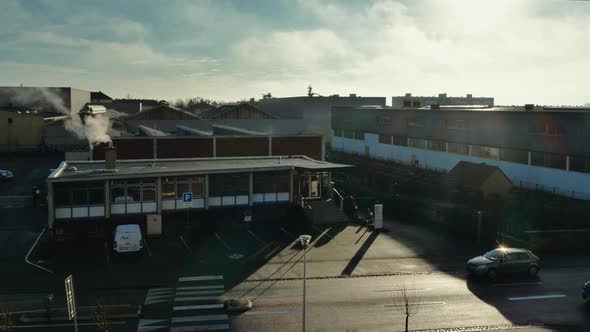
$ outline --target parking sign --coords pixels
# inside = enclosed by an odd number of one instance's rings
[[[185,205],[191,205],[192,201],[192,192],[186,192],[184,193],[183,194],[183,201]]]

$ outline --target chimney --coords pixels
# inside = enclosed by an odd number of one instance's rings
[[[105,148],[105,168],[111,170],[113,170],[117,168],[117,155],[116,157],[117,148],[112,146],[111,142],[108,147]]]

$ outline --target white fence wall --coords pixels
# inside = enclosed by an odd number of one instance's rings
[[[332,137],[331,146],[333,150],[361,155],[365,155],[368,148],[369,157],[381,159],[390,160],[409,165],[414,155],[420,167],[442,171],[450,171],[460,160],[497,166],[510,178],[514,186],[521,186],[549,191],[559,194],[586,200],[590,200],[590,174],[569,171],[495,160],[481,158],[443,152],[433,151],[379,143],[378,135],[366,133],[363,140],[357,140],[341,137]]]

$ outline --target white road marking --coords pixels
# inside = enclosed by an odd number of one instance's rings
[[[548,295],[529,296],[521,297],[509,297],[508,299],[512,301],[529,300],[547,299],[556,298],[563,298],[568,296],[564,294],[550,294]]]
[[[224,241],[222,239],[216,232],[214,233],[217,238],[222,244],[226,249],[231,251],[231,247]]]
[[[288,314],[296,312],[300,312],[299,311],[291,310],[278,310],[274,311],[249,311],[242,314],[245,315],[275,315]]]
[[[179,290],[185,291],[186,290],[199,290],[214,289],[219,288],[223,289],[224,287],[224,285],[212,285],[208,286],[194,286],[178,287],[176,288],[177,292]]]
[[[265,246],[268,244],[262,240],[257,236],[250,230],[248,230],[248,233],[254,237],[256,239],[264,246]]]
[[[523,283],[495,283],[491,285],[496,286],[513,286],[530,285],[540,285],[544,283],[542,282],[525,282]]]
[[[146,332],[169,328],[167,319],[141,319],[138,325],[137,332]],[[162,323],[163,323],[166,322],[166,324],[164,325],[157,325]],[[152,324],[156,324],[156,325],[152,325]]]
[[[212,276],[196,276],[186,277],[182,277],[177,280],[180,282],[198,281],[213,280],[223,280],[223,276],[221,275],[214,275]]]
[[[144,301],[144,305],[154,304],[157,303],[164,302],[172,300],[173,296],[174,296],[172,288],[152,288],[154,289],[149,289],[146,295],[146,297]]]
[[[75,325],[72,323],[54,323],[50,324],[20,325],[14,326],[14,328],[45,328],[58,327],[62,327],[69,326],[67,327],[72,327]],[[78,326],[93,326],[97,325],[95,322],[89,323],[78,322]],[[110,322],[110,324],[120,325],[125,323],[126,325],[127,321],[112,321],[114,322]]]
[[[312,225],[312,227],[320,232],[322,232],[322,231],[321,229],[317,227]],[[334,237],[328,234],[325,234],[332,239],[334,239]],[[329,227],[328,230],[330,229]]]
[[[214,289],[214,290],[194,291],[184,291],[178,292],[177,290],[176,295],[179,296],[184,296],[197,295],[216,294],[223,294],[225,290],[221,289]]]
[[[195,316],[177,317],[173,317],[171,322],[173,323],[171,324],[185,323],[192,322],[211,321],[226,320],[228,319],[228,315],[224,314],[222,315],[209,315]]]
[[[147,251],[149,256],[150,256],[151,258],[152,254],[151,250],[146,239],[143,239],[143,243],[145,244],[145,247]]]
[[[191,250],[190,248],[184,239],[182,235],[180,235],[179,238],[184,247],[185,247],[190,254]]]
[[[173,309],[174,311],[183,310],[190,310],[209,309],[219,309],[224,307],[224,305],[222,304],[206,304],[204,305],[199,305],[179,306],[174,306]]]
[[[138,326],[142,326],[156,324],[169,321],[166,319],[141,319],[139,322]]]
[[[225,330],[229,329],[229,325],[227,324],[215,324],[211,325],[189,326],[184,326],[172,327],[170,328],[170,332],[181,332],[200,331],[208,331],[221,330]]]
[[[437,301],[433,302],[425,302],[415,303],[412,305],[416,306],[420,306],[439,305],[444,305],[447,303],[440,301]],[[398,307],[405,306],[402,304],[386,304],[383,306],[388,307]]]
[[[391,289],[387,290],[375,290],[372,292],[400,292],[403,290],[399,289]],[[418,289],[407,289],[407,291],[430,291],[433,289],[431,288],[422,288]]]
[[[25,257],[25,262],[29,264],[45,271],[53,274],[54,272],[51,270],[31,262],[30,263],[29,257],[33,250],[35,248],[41,237],[44,233],[46,229],[44,227],[43,229],[39,235],[36,240],[33,244]]]
[[[177,297],[173,300],[176,302],[196,301],[207,300],[215,300],[219,298],[219,296],[194,296],[192,297]]]

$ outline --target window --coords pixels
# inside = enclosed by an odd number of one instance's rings
[[[353,137],[353,131],[349,130],[343,130],[342,133],[343,131],[342,135],[344,138],[348,138],[352,139]]]
[[[354,139],[359,140],[364,140],[364,134],[365,136],[364,132],[354,132]]]
[[[424,127],[424,123],[422,120],[418,119],[411,119],[407,121],[407,127],[410,128],[419,128]]]
[[[130,203],[137,202],[141,202],[141,190],[139,185],[129,185],[131,186],[127,186],[127,202]]]
[[[408,100],[404,100],[403,103],[403,107],[411,107],[412,103],[412,101]]]
[[[499,155],[499,149],[495,147],[482,146],[478,145],[472,145],[471,148],[471,156],[489,159],[498,159]]]
[[[566,156],[561,154],[548,153],[542,152],[531,152],[531,165],[545,167],[561,169],[566,169]]]
[[[95,188],[89,188],[88,193],[88,203],[91,205],[102,205],[105,203],[104,188],[97,187]]]
[[[189,192],[189,183],[187,182],[177,182],[176,189],[176,198],[178,199],[182,199],[183,197],[183,193],[188,192]]]
[[[149,184],[143,184],[142,187],[142,201],[145,202],[152,202],[156,200],[156,189],[155,185]]]
[[[408,138],[405,136],[393,136],[392,138],[393,142],[393,145],[402,146],[407,146],[408,144]]]
[[[392,144],[392,136],[379,134],[379,143],[386,144]]]
[[[340,128],[334,128],[333,131],[333,136],[337,137],[341,137],[343,136],[342,132],[344,131]]]
[[[427,149],[429,150],[446,152],[446,143],[443,141],[432,140],[428,140],[427,143]]]
[[[427,140],[423,139],[415,138],[410,138],[412,137],[408,138],[408,146],[411,147],[422,149],[426,149],[427,145]]]
[[[507,149],[503,148],[501,149],[500,150],[500,160],[511,162],[524,164],[528,164],[528,151],[512,149]]]
[[[196,178],[191,178],[191,191],[193,195],[193,197],[203,197],[204,195],[204,178],[200,177],[194,177]]]
[[[469,147],[467,144],[459,143],[455,143],[449,142],[448,145],[448,152],[451,153],[467,155],[469,155]]]
[[[413,100],[412,106],[417,108],[420,107],[420,101],[416,100],[414,102]]]
[[[590,173],[590,159],[583,157],[574,156],[570,156],[569,165],[569,170],[577,172]]]
[[[175,187],[175,179],[173,178],[164,178],[162,179],[161,190],[161,195],[162,199],[174,199],[176,190]]]
[[[463,120],[449,120],[447,122],[446,121],[447,129],[462,130],[466,128],[465,121]]]
[[[126,203],[125,190],[124,186],[114,186],[112,187],[111,188],[111,202],[114,203]]]

